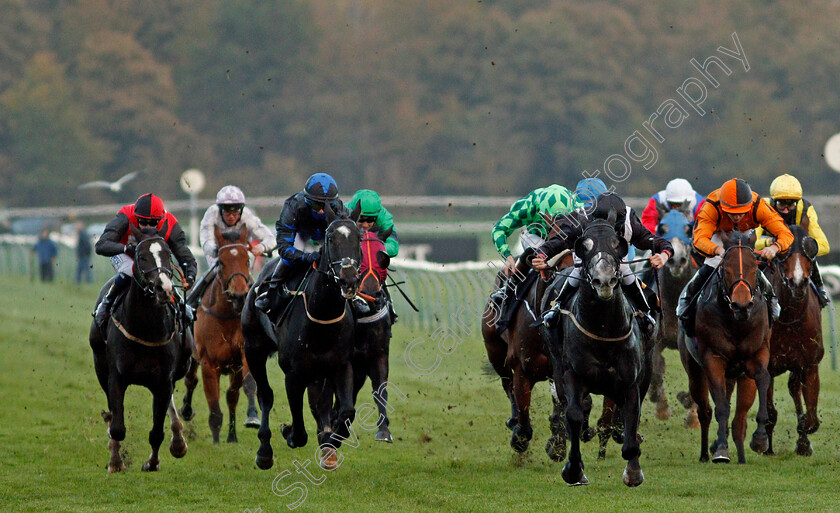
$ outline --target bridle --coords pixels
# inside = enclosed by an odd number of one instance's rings
[[[746,287],[752,300],[755,296],[755,286],[751,285],[747,279],[744,270],[744,250],[754,254],[753,248],[739,241],[736,245],[731,246],[727,248],[721,258],[721,263],[718,268],[719,277],[722,288],[722,294],[725,301],[732,311],[735,307],[732,303],[731,296],[738,287]],[[738,251],[738,262],[739,266],[738,277],[730,284],[726,283],[724,262],[725,263],[729,254],[733,250]],[[760,271],[756,267],[756,273]]]
[[[136,255],[146,250],[149,245],[154,242],[159,242],[163,245],[167,245],[165,239],[159,236],[155,236],[138,242],[135,251],[133,278],[145,296],[150,297],[155,296],[155,283],[147,277],[150,273],[166,274],[172,280],[173,273],[169,259],[161,259],[161,266],[148,269],[141,269],[139,265],[139,260]]]
[[[315,265],[315,270],[330,277],[338,284],[341,272],[346,269],[353,269],[358,273],[362,262],[351,257],[343,257],[338,260],[329,260],[327,271],[320,269]],[[324,252],[328,259],[331,258],[331,237],[333,230],[328,227],[326,235],[324,239]],[[348,220],[349,224],[353,222]],[[353,225],[355,229],[355,223]]]
[[[223,291],[227,296],[231,295],[228,290],[233,279],[238,276],[242,276],[245,280],[249,288],[253,284],[250,275],[239,271],[231,273],[227,278],[224,277],[220,268],[219,275],[223,281]],[[246,252],[250,251],[250,247],[246,244],[242,243],[233,243],[222,246],[218,248],[217,254],[221,255],[222,250],[241,248]],[[219,256],[219,263],[221,268],[224,268],[224,263]]]

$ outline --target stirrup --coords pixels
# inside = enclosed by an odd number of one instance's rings
[[[353,308],[358,315],[366,315],[371,312],[370,308],[367,302],[362,298],[357,296],[352,299]]]

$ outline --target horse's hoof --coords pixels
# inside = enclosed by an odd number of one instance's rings
[[[699,419],[696,411],[690,410],[686,415],[684,422],[684,427],[688,429],[700,429],[700,424]]]
[[[800,456],[812,456],[813,452],[813,447],[809,441],[801,441],[797,443],[795,453]]]
[[[672,412],[669,406],[666,405],[657,407],[656,416],[659,420],[666,420],[670,418],[672,414]]]
[[[273,465],[273,458],[271,454],[267,456],[262,456],[258,453],[256,457],[255,462],[258,468],[262,470],[266,470],[270,469]]]
[[[182,419],[186,421],[191,421],[195,416],[195,410],[190,406],[183,406],[179,411]]]
[[[589,442],[590,441],[594,438],[595,438],[596,432],[597,434],[596,429],[591,426],[581,432],[581,440],[585,443]]]
[[[126,466],[123,462],[119,462],[119,464],[109,464],[108,468],[108,472],[111,473],[115,473],[120,472],[126,470]]]
[[[259,417],[253,416],[249,416],[245,421],[244,426],[247,428],[252,428],[257,429],[261,426],[261,421]]]
[[[704,454],[701,454],[700,459],[699,457],[699,462],[704,463],[708,463],[709,461],[709,457],[708,453]]]
[[[508,429],[513,430],[516,425],[518,425],[518,418],[514,417],[511,417],[506,420],[505,424]]]
[[[767,448],[769,449],[762,454],[765,456],[775,456],[775,453],[773,449],[771,448]]]
[[[626,486],[631,487],[636,487],[640,485],[644,482],[644,475],[641,469],[631,469],[628,467],[626,467],[623,474],[623,482]]]
[[[282,424],[281,427],[281,434],[284,438],[288,438],[291,434],[292,430],[292,426],[287,424]]]
[[[566,456],[566,440],[554,440],[550,438],[546,443],[545,448],[546,452],[548,456],[551,460],[556,462],[560,462],[564,460]]]
[[[142,471],[147,472],[152,472],[159,471],[159,464],[158,462],[152,463],[148,461],[144,463],[142,467]]]
[[[589,482],[585,475],[581,464],[578,465],[578,468],[574,469],[571,461],[567,461],[561,472],[561,476],[568,485],[571,486],[587,485]]]
[[[330,447],[323,447],[321,450],[321,455],[319,459],[319,465],[323,470],[330,471],[335,471],[338,467],[338,463],[337,452],[334,448]]]
[[[516,452],[521,453],[525,452],[528,449],[530,440],[526,439],[523,437],[517,436],[515,433],[511,438],[510,445]]]
[[[751,440],[750,444],[750,448],[755,452],[762,454],[769,449],[769,442],[767,434],[761,435],[754,433]]]
[[[389,430],[385,429],[377,432],[375,436],[375,441],[380,441],[389,443],[393,443],[393,439],[391,434]]]
[[[238,443],[238,439],[236,434],[235,434],[232,433],[228,435],[226,442],[229,443]]]
[[[171,455],[176,458],[181,458],[185,456],[188,450],[187,442],[182,438],[173,438],[170,444],[169,449]]]
[[[724,448],[719,448],[715,450],[714,454],[711,461],[714,463],[730,463],[730,457],[727,448],[723,447]]]

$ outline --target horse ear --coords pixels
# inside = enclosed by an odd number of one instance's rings
[[[385,241],[391,236],[393,231],[393,227],[392,227],[390,228],[389,228],[383,232],[377,234],[377,236],[380,240],[384,242]]]
[[[575,254],[578,258],[583,259],[586,254],[592,249],[593,243],[591,239],[583,237],[576,240],[574,250]]]
[[[141,240],[141,239],[143,235],[142,231],[136,226],[130,223],[129,222],[129,226],[131,234],[137,241]]]
[[[727,245],[730,241],[732,233],[732,231],[720,231],[719,234],[724,245]]]
[[[807,256],[809,260],[813,260],[816,257],[819,250],[818,243],[814,238],[809,236],[805,236],[802,240],[802,245],[803,253]]]
[[[693,239],[693,223],[689,223],[684,226],[684,230],[685,234],[689,239]]]
[[[615,210],[611,210],[607,216],[607,220],[611,226],[614,226],[616,222],[617,216],[617,214]]]
[[[326,215],[326,219],[327,223],[328,224],[335,220],[337,216],[335,212],[332,208],[330,204],[328,202],[324,204],[324,211]]]
[[[667,234],[669,230],[669,225],[662,223],[660,223],[657,227],[656,231],[658,236],[663,236]]]
[[[246,241],[247,243],[248,233],[248,229],[246,225],[243,225],[241,229],[239,240]]]
[[[354,222],[358,222],[358,220],[361,214],[361,202],[358,202],[351,213],[350,214],[350,219]]]
[[[214,225],[214,236],[217,242],[221,242],[223,240],[223,236],[221,230],[217,227],[219,226]]]
[[[622,237],[618,237],[619,249],[621,259],[622,258],[626,257],[629,251],[629,244],[627,240]]]
[[[379,265],[382,269],[386,269],[389,267],[391,258],[384,250],[379,250],[376,254],[377,261]]]
[[[754,229],[751,229],[747,232],[749,244],[750,246],[754,246],[756,241],[756,234]]]

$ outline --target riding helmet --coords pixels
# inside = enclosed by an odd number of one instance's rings
[[[668,182],[665,192],[665,201],[672,203],[683,203],[688,202],[695,198],[695,192],[690,183],[685,179],[679,177]]]
[[[150,193],[148,193],[139,197],[135,203],[134,208],[134,215],[139,218],[148,219],[159,221],[165,214],[165,207],[162,199],[157,196]]]
[[[332,202],[338,197],[338,190],[336,182],[329,174],[323,173],[316,173],[309,177],[305,185],[303,192],[305,199],[309,201],[324,202]]]
[[[354,205],[355,201],[358,201],[358,204],[361,208],[361,217],[377,217],[381,212],[382,208],[381,199],[378,193],[372,190],[363,189],[356,192],[351,200],[350,205]]]
[[[614,213],[616,226],[624,223],[626,214],[626,206],[624,201],[615,193],[610,192],[599,195],[595,200],[593,207],[592,218],[608,220],[611,213]]]
[[[752,208],[753,194],[748,182],[738,178],[734,178],[724,183],[720,190],[720,204],[723,211],[732,214],[740,214],[748,212]]]
[[[244,207],[245,201],[244,193],[237,186],[231,185],[227,185],[218,191],[216,198],[216,204],[220,206],[227,205],[239,206],[240,209]]]
[[[801,183],[793,176],[789,174],[784,174],[774,179],[770,186],[770,195],[773,200],[785,199],[790,200],[798,200],[802,198],[803,194]]]

